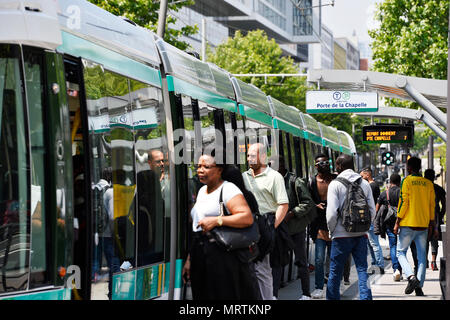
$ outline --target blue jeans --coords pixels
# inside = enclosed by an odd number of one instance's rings
[[[326,249],[328,246],[328,250],[330,250],[331,242],[332,241],[326,241],[322,239],[316,239],[315,244],[315,289],[320,289],[322,290],[324,286],[324,266]]]
[[[390,250],[390,254],[392,263],[392,267],[394,271],[397,270],[402,271],[402,269],[399,263],[397,255],[397,235],[394,234],[391,229],[387,228],[386,233],[388,237]]]
[[[368,234],[369,244],[372,249],[373,249],[372,264],[376,264],[379,268],[384,268],[384,258],[383,256],[382,249],[379,243],[379,236],[374,234],[373,224],[372,224],[369,230]],[[375,258],[375,262],[374,260],[373,258]]]
[[[428,229],[422,230],[414,230],[408,227],[400,227],[399,229],[397,251],[397,256],[400,264],[402,268],[404,274],[408,277],[414,274],[413,270],[410,265],[406,256],[407,251],[410,246],[411,242],[414,241],[416,246],[417,252],[418,266],[417,277],[420,282],[420,287],[423,287],[424,282],[426,273],[426,258],[427,260],[426,250],[428,231]]]
[[[367,250],[368,250],[367,246],[368,240],[364,235],[359,237],[345,238],[339,238],[332,241],[331,251],[329,280],[328,279],[326,296],[327,300],[340,300],[340,283],[342,278],[344,267],[350,253],[352,254],[354,262],[358,275],[358,281],[360,297],[360,300],[372,300],[372,293],[367,283],[369,277],[367,273]]]

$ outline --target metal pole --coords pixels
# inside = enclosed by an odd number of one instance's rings
[[[205,62],[206,62],[206,19],[204,18],[202,18],[202,61]]]
[[[167,5],[168,1],[166,0],[161,0],[160,2],[160,6],[158,22],[157,34],[160,38],[164,38],[165,29],[166,19],[167,9]]]
[[[429,136],[429,143],[428,160],[428,169],[434,169],[434,151],[433,146],[434,142],[434,138],[433,136]]]
[[[397,80],[396,85],[400,88],[405,90],[413,99],[429,113],[435,119],[443,126],[447,129],[447,123],[446,114],[441,111],[432,103],[426,98],[417,90],[409,84],[406,78],[402,77]]]
[[[445,298],[446,300],[450,300],[450,268],[446,266],[445,279],[446,279]],[[449,189],[449,185],[448,168],[450,168],[450,152],[449,148],[446,148],[446,187],[447,193]],[[448,244],[450,243],[450,232],[446,230],[445,236],[442,241],[446,241],[445,252],[443,252],[443,256],[445,261],[449,255],[449,248]],[[446,201],[446,210],[447,214],[446,223],[446,229],[449,229],[450,223],[448,217],[448,212],[450,212],[450,201]],[[450,99],[447,99],[447,118],[446,117],[447,122],[450,122],[450,112],[448,112],[450,109]],[[447,81],[447,96],[450,92],[450,81]],[[448,74],[450,74],[450,64],[448,64]],[[449,45],[448,53],[448,57],[450,57],[450,47]],[[450,134],[447,129],[447,141]],[[449,13],[449,30],[450,28],[450,11]]]

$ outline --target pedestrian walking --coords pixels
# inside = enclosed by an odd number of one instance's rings
[[[382,192],[378,199],[376,206],[377,217],[374,223],[374,229],[378,229],[380,235],[384,238],[386,234],[388,238],[393,271],[393,277],[394,281],[400,281],[402,278],[402,270],[397,257],[397,237],[393,232],[396,219],[397,208],[400,196],[400,186],[401,178],[398,174],[394,173],[389,177],[389,185],[388,189]]]
[[[371,255],[372,261],[372,266],[378,266],[380,274],[384,274],[384,259],[381,246],[379,242],[379,237],[374,232],[374,228],[373,223],[369,230],[368,236],[369,242],[369,251]],[[369,182],[372,192],[374,203],[377,203],[378,199],[380,195],[380,189],[378,184],[373,178],[372,170],[368,167],[361,170],[360,174],[365,180]]]
[[[398,208],[397,217],[393,232],[398,235],[397,255],[404,274],[408,278],[408,283],[405,289],[405,294],[410,294],[414,291],[417,296],[424,296],[422,288],[425,280],[426,270],[426,245],[430,227],[435,237],[438,237],[438,232],[435,228],[435,194],[432,182],[420,175],[421,165],[421,159],[416,157],[411,157],[407,162],[407,171],[409,175],[402,181],[400,189],[400,200]],[[417,249],[418,269],[416,278],[406,256],[406,253],[412,242],[414,241]]]
[[[248,261],[242,261],[237,250],[227,251],[218,245],[209,232],[215,227],[224,226],[236,228],[242,228],[250,226],[253,222],[252,212],[241,190],[234,184],[223,179],[222,175],[225,165],[217,163],[214,157],[210,155],[202,155],[198,161],[197,172],[200,182],[204,184],[200,189],[194,206],[191,211],[194,235],[193,243],[182,271],[184,281],[191,280],[193,300],[259,300],[258,290],[254,273]],[[221,217],[219,200],[221,192],[226,209],[230,214]]]
[[[253,193],[258,203],[260,214],[267,215],[274,215],[274,228],[276,229],[284,219],[289,206],[289,202],[284,182],[283,176],[278,172],[269,167],[266,148],[262,143],[255,143],[250,146],[248,150],[248,154],[247,158],[250,169],[242,174],[246,188]],[[270,251],[261,261],[255,261],[255,271],[259,286],[261,296],[263,300],[270,300],[274,299],[272,269],[270,265]]]
[[[433,237],[428,241],[431,246],[431,267],[434,272],[439,270],[436,263],[436,259],[438,251],[438,241],[442,240],[441,225],[444,224],[444,217],[446,210],[446,193],[444,189],[440,186],[438,184],[434,183],[435,179],[435,171],[432,169],[427,169],[424,173],[424,177],[432,182],[434,187],[435,195],[435,228],[440,233],[437,239]],[[428,252],[429,245],[427,245],[427,254]]]
[[[327,285],[326,298],[329,300],[340,300],[340,282],[342,278],[344,267],[350,253],[352,255],[358,275],[358,281],[360,300],[372,300],[372,293],[367,283],[368,279],[367,268],[367,234],[371,223],[375,215],[375,206],[373,198],[372,191],[368,182],[362,179],[360,175],[354,172],[354,165],[352,156],[343,154],[338,157],[336,161],[336,169],[339,174],[337,178],[331,182],[328,189],[326,217],[328,227],[332,240],[330,262],[330,272]]]
[[[315,157],[315,166],[317,173],[311,180],[309,183],[309,189],[313,200],[316,206],[317,216],[310,225],[310,234],[315,246],[315,289],[312,293],[312,299],[322,299],[324,294],[323,289],[325,282],[325,253],[329,254],[331,247],[331,239],[329,235],[326,219],[327,196],[329,184],[337,176],[331,172],[329,157],[324,154],[317,154]]]

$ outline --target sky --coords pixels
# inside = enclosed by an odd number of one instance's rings
[[[381,0],[335,0],[334,6],[322,6],[322,23],[326,25],[333,33],[333,37],[348,37],[352,36],[355,30],[359,41],[370,42],[370,38],[368,34],[368,29],[372,29],[376,26],[376,22],[373,19],[375,8],[375,4],[383,1]],[[331,0],[322,0],[322,5],[328,4],[332,2]]]

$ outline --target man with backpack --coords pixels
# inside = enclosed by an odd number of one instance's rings
[[[394,227],[397,215],[397,207],[399,202],[401,177],[398,174],[394,173],[389,177],[390,184],[388,189],[382,192],[378,199],[376,206],[376,210],[377,214],[374,223],[374,233],[383,237],[384,238],[387,233],[389,243],[391,260],[392,261],[393,275],[394,281],[400,281],[402,278],[402,270],[397,257],[397,237],[393,232]]]
[[[353,157],[343,154],[336,159],[336,169],[339,174],[337,178],[330,183],[328,190],[326,215],[328,227],[332,241],[330,263],[330,272],[327,287],[326,296],[327,300],[340,300],[340,283],[343,273],[344,266],[349,254],[352,254],[356,269],[358,273],[360,300],[372,300],[372,294],[370,289],[367,284],[368,279],[367,268],[367,245],[368,241],[367,234],[375,214],[375,206],[371,188],[368,182],[358,174],[354,172],[354,168]]]

